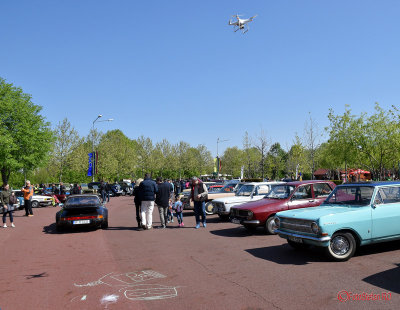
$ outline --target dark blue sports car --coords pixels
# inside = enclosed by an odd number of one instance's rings
[[[60,231],[66,228],[81,227],[90,227],[106,229],[108,228],[108,210],[100,201],[99,196],[92,194],[84,194],[80,195],[72,195],[68,197],[61,210],[56,213],[56,229]]]

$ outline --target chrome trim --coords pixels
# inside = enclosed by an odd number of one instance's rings
[[[260,224],[260,221],[258,220],[243,220],[242,223],[245,224]]]
[[[312,240],[314,241],[323,242],[330,241],[332,237],[328,236],[318,238],[304,235],[294,234],[296,233],[291,233],[279,230],[280,229],[276,229],[274,232],[280,235],[283,235],[296,237],[304,239]]]

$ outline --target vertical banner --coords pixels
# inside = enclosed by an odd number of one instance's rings
[[[96,150],[95,157],[95,168],[94,172],[97,176],[98,170],[98,153]]]
[[[93,176],[93,153],[89,153],[88,156],[89,156],[88,161],[88,169],[87,176]]]
[[[217,165],[218,158],[216,158],[218,157],[214,158],[214,173],[217,173],[218,172]]]

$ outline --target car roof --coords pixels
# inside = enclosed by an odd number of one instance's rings
[[[67,199],[71,197],[95,197],[99,198],[99,196],[95,194],[77,194],[73,195],[69,195]]]
[[[371,182],[361,182],[345,183],[338,186],[344,187],[355,186],[376,186],[395,185],[400,185],[400,181],[373,181]]]
[[[239,184],[248,185],[267,185],[282,184],[286,184],[286,182],[274,181],[269,181],[267,182],[242,182]]]
[[[332,181],[326,180],[306,180],[304,181],[297,181],[289,182],[285,183],[288,185],[293,185],[297,187],[298,186],[308,184],[325,183],[333,183]]]

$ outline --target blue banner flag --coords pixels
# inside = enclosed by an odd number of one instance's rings
[[[88,167],[88,171],[87,176],[92,176],[93,174],[93,153],[89,153],[88,156],[89,156]]]

